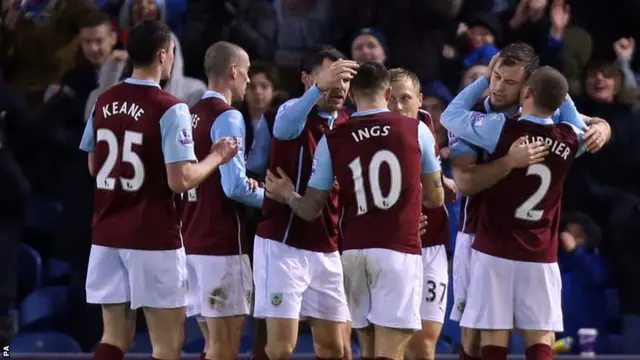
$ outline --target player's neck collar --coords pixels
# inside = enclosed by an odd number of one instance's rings
[[[389,112],[389,109],[385,108],[379,108],[375,109],[370,109],[361,111],[357,111],[352,114],[351,117],[362,116],[370,115],[385,112]]]
[[[161,86],[159,84],[153,81],[149,80],[130,78],[128,78],[123,81],[126,83],[136,85],[159,87],[158,88]]]
[[[225,97],[221,94],[215,91],[211,90],[208,90],[203,94],[202,99],[209,98],[216,98],[221,100],[225,102],[226,104],[226,100]]]
[[[531,115],[523,115],[517,120],[525,120],[533,122],[538,124],[545,125],[550,125],[554,123],[552,119],[550,118],[543,118]]]

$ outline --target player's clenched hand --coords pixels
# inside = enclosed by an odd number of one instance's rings
[[[266,196],[274,200],[282,203],[286,203],[287,197],[291,195],[295,190],[295,188],[291,180],[284,171],[279,166],[277,169],[278,174],[274,173],[267,169],[267,176],[265,182]]]
[[[247,183],[251,191],[254,192],[260,188],[260,184],[257,180],[249,178],[247,178]]]
[[[428,224],[427,220],[427,216],[423,214],[422,213],[420,217],[419,228],[419,234],[422,235],[426,232],[426,228]]]
[[[221,159],[222,164],[229,162],[236,154],[238,150],[237,146],[237,142],[234,138],[230,137],[223,137],[214,143],[211,148],[211,153],[218,155]]]
[[[333,87],[337,85],[344,80],[349,80],[353,78],[357,71],[356,71],[359,66],[357,62],[349,60],[345,60],[339,59],[319,74],[316,79],[316,87],[323,92],[330,90]]]
[[[526,137],[519,137],[511,146],[507,156],[511,168],[522,168],[537,163],[542,162],[549,153],[548,146],[541,142],[526,143]]]
[[[584,140],[585,150],[591,153],[595,153],[599,151],[610,139],[611,135],[611,129],[609,125],[606,120],[599,118],[594,117],[587,120],[587,124],[590,125],[585,129]]]
[[[457,186],[454,180],[443,176],[442,180],[444,193],[445,197],[445,202],[454,202],[457,198],[457,193],[458,191]]]

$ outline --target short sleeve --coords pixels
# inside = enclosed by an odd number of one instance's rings
[[[435,153],[435,140],[432,133],[427,126],[427,125],[422,122],[419,122],[418,127],[418,140],[421,152],[421,162],[422,174],[434,173],[435,172],[440,171],[440,164]]]
[[[194,142],[192,133],[191,116],[187,104],[180,103],[173,106],[167,110],[160,120],[160,124],[162,139],[162,148],[165,164],[189,161],[197,161],[194,149]]]

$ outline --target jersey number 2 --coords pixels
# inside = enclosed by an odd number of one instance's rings
[[[540,164],[536,164],[528,166],[526,176],[533,175],[540,177],[540,184],[536,191],[515,210],[515,218],[528,221],[539,221],[543,216],[545,210],[538,210],[534,209],[543,199],[546,195],[551,184],[552,173],[546,165]]]
[[[143,141],[143,136],[140,132],[125,131],[121,157],[121,161],[128,163],[133,167],[133,177],[129,178],[119,177],[123,190],[132,192],[140,189],[144,181],[145,175],[145,170],[141,159],[132,149],[132,145],[142,145]],[[108,147],[108,154],[102,166],[96,176],[96,188],[106,190],[114,190],[116,179],[113,177],[109,177],[118,160],[120,151],[116,135],[110,129],[98,129],[96,138],[97,142],[103,141],[107,143]]]
[[[368,167],[368,176],[370,191],[374,204],[378,209],[385,210],[391,207],[398,201],[401,191],[402,175],[400,162],[393,152],[386,150],[379,150],[372,157]],[[361,215],[366,214],[369,210],[365,190],[362,165],[360,157],[357,157],[348,165],[351,170],[354,183],[357,206],[357,215]],[[389,187],[387,195],[383,195],[380,185],[380,168],[383,163],[386,163],[390,170]]]

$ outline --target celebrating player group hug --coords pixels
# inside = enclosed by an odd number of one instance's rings
[[[444,184],[454,183],[464,197],[453,262],[454,307],[451,317],[463,327],[461,359],[505,360],[510,331],[523,332],[527,360],[551,360],[554,332],[562,330],[561,281],[557,263],[557,234],[563,183],[573,161],[583,150],[597,152],[611,137],[606,121],[580,116],[568,94],[565,76],[550,67],[538,67],[538,58],[528,44],[510,44],[491,60],[486,73],[458,94],[441,116],[441,123],[448,131],[454,180],[442,178],[431,116],[420,109],[422,98],[418,77],[406,69],[387,70],[382,64],[346,60],[336,49],[326,48],[307,54],[300,65],[305,94],[263,115],[255,137],[268,144],[268,153],[252,152],[249,157],[261,157],[266,178],[264,186],[247,177],[245,127],[241,113],[229,104],[243,99],[251,60],[242,48],[222,41],[210,46],[203,61],[210,89],[192,109],[157,85],[172,69],[174,45],[169,28],[161,22],[143,22],[130,31],[126,47],[134,68],[132,76],[103,93],[95,104],[80,146],[88,155],[89,172],[96,177],[92,246],[86,284],[87,302],[102,305],[104,333],[92,359],[121,360],[133,340],[137,308],[143,308],[153,348],[152,359],[179,360],[183,344],[185,316],[196,316],[206,340],[201,359],[229,360],[237,358],[244,318],[250,314],[266,321],[266,347],[254,357],[275,360],[289,359],[296,344],[300,319],[309,320],[317,359],[350,359],[351,325],[356,331],[363,360],[435,359],[434,349],[444,320],[449,282],[446,248],[449,239]],[[245,206],[263,209],[254,240],[246,238]],[[358,110],[349,114],[342,108],[348,95]],[[253,241],[253,265],[249,258],[249,241]]]

